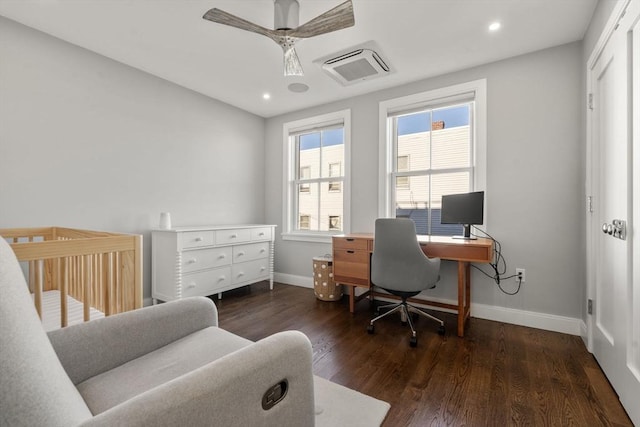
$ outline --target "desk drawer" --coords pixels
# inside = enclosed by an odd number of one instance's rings
[[[368,250],[368,243],[370,239],[361,238],[341,237],[333,237],[333,247],[337,249],[365,250],[364,251]]]
[[[333,264],[335,281],[358,284],[368,284],[369,276],[370,255],[368,251],[359,251],[344,249],[340,249],[334,248],[333,255]]]

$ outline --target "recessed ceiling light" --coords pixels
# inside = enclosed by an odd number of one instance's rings
[[[489,31],[495,32],[501,28],[501,23],[496,21],[496,22],[491,23],[488,28],[489,28]]]
[[[268,93],[264,93],[262,96],[264,100],[269,100],[271,97],[272,96]]]
[[[292,92],[298,93],[302,93],[307,91],[309,90],[309,86],[303,83],[290,83],[292,84],[288,85],[288,89]]]

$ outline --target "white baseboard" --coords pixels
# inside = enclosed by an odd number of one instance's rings
[[[471,316],[477,318],[501,322],[579,336],[586,336],[586,326],[582,319],[535,312],[482,304],[472,303],[471,308]],[[308,288],[313,288],[313,278],[309,277],[278,273],[274,273],[274,279],[276,282]],[[437,300],[440,302],[451,304],[457,304],[457,301],[449,300]],[[449,311],[445,309],[437,309],[443,311]]]
[[[274,282],[276,282],[291,285],[308,288],[313,288],[313,277],[300,276],[274,272]]]

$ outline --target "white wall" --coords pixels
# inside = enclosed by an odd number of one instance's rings
[[[498,307],[557,316],[571,320],[580,319],[584,282],[583,231],[583,181],[581,159],[582,44],[578,42],[342,101],[269,119],[266,124],[266,159],[268,165],[266,179],[266,222],[282,224],[282,197],[283,123],[347,108],[352,110],[352,196],[351,207],[353,232],[372,232],[377,212],[378,178],[378,105],[380,101],[483,78],[488,80],[488,116],[487,231],[500,241],[512,275],[516,267],[525,268],[527,281],[517,296],[507,296],[499,291],[493,281],[474,271],[472,279],[472,298],[476,312],[482,307],[490,309]],[[329,244],[282,241],[279,237],[276,242],[276,272],[300,280],[311,275],[311,257],[332,251]],[[429,295],[447,299],[456,299],[456,265],[445,262],[440,285]],[[513,278],[503,285],[509,290],[514,290]]]
[[[214,223],[248,223],[264,221],[264,119],[198,94],[168,82],[0,17],[0,228],[54,225],[145,234],[145,297],[150,297],[150,229],[157,226],[161,210],[171,212],[174,225]]]

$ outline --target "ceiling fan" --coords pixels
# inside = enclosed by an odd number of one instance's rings
[[[312,37],[350,27],[355,24],[352,1],[348,0],[302,25],[298,26],[299,20],[299,4],[297,0],[274,0],[275,17],[274,22],[275,29],[269,29],[253,23],[216,8],[207,11],[203,17],[207,20],[260,34],[269,37],[282,47],[284,54],[284,76],[305,75],[295,50],[294,45],[298,40]]]

